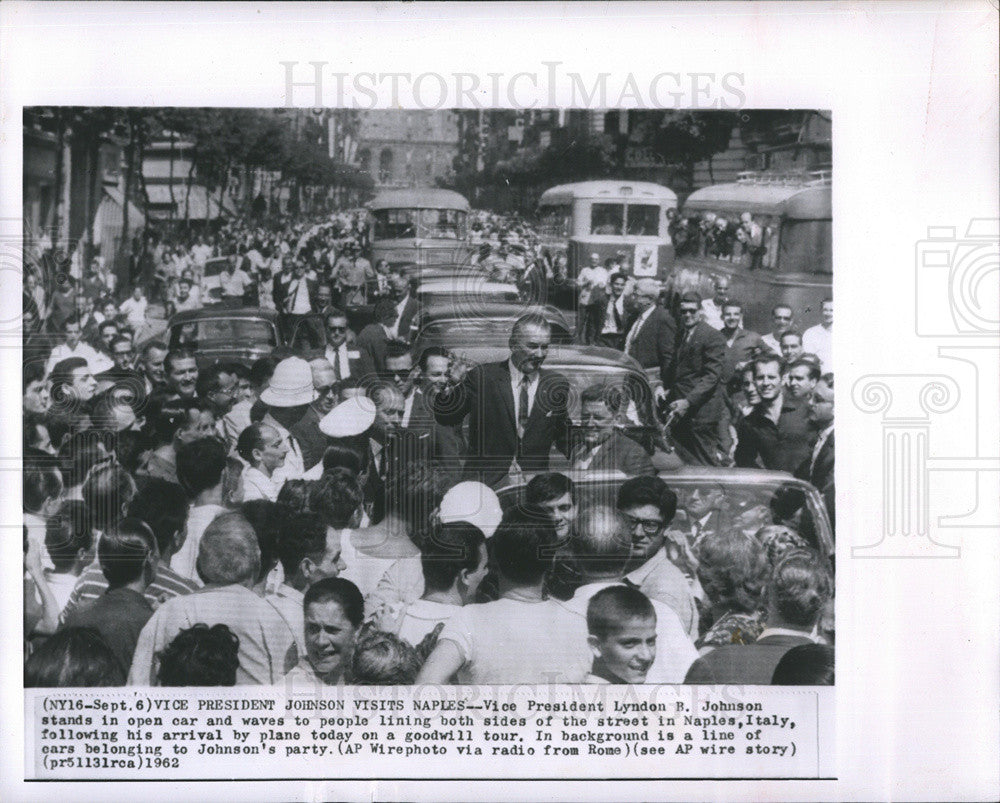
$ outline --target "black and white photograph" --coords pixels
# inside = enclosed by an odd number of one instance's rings
[[[272,685],[542,684],[546,683],[832,685],[834,680],[834,469],[831,113],[821,110],[696,111],[416,110],[34,107],[24,110],[23,438],[24,442],[25,684],[31,687]]]
[[[11,0],[0,5],[0,430],[0,643],[0,798],[14,800],[569,800],[980,800],[1000,796],[1000,539],[1000,102],[997,0],[832,4],[816,2],[109,3]]]

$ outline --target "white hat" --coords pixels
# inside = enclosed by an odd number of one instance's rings
[[[483,483],[472,481],[465,481],[459,483],[446,492],[440,504],[440,520],[444,524],[462,521],[470,523],[480,529],[486,538],[491,538],[501,521],[503,513],[498,497],[492,489]]]
[[[295,357],[290,357],[278,363],[266,389],[260,394],[260,399],[264,404],[274,407],[296,407],[308,404],[318,398],[313,386],[312,373],[309,365],[305,360]]]
[[[329,437],[338,438],[351,437],[361,435],[373,425],[376,415],[376,407],[373,401],[365,396],[355,396],[347,399],[335,407],[321,419],[318,425],[321,432]]]

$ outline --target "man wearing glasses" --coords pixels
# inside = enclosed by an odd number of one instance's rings
[[[303,416],[289,431],[299,444],[302,451],[304,468],[308,471],[320,462],[329,442],[327,436],[320,431],[319,423],[335,406],[338,398],[339,382],[332,366],[326,358],[318,358],[309,362],[316,398],[309,406]]]
[[[725,364],[726,344],[721,334],[700,318],[701,300],[697,293],[689,292],[681,295],[679,311],[682,326],[675,367],[675,375],[667,397],[669,413],[676,419],[672,429],[675,446],[686,463],[712,466],[720,464],[720,421],[726,413],[721,380]]]
[[[351,346],[347,343],[348,327],[346,313],[336,308],[331,308],[325,313],[324,320],[327,345],[324,357],[331,367],[338,383],[352,377],[358,379],[370,373],[374,370],[367,359],[365,353],[356,347]]]
[[[619,489],[616,507],[625,520],[632,540],[632,554],[627,569],[626,579],[637,586],[648,598],[658,600],[669,606],[678,616],[685,631],[692,640],[698,638],[698,616],[690,583],[671,558],[670,550],[676,554],[682,545],[667,543],[666,528],[673,518],[677,507],[677,497],[659,477],[643,476],[626,480]]]

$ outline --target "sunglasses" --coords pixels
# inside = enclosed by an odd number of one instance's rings
[[[330,332],[343,332],[347,331],[347,326],[328,326],[327,329]]]

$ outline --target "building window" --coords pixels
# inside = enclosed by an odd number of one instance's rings
[[[393,152],[388,148],[384,148],[380,155],[379,166],[379,181],[383,183],[391,180],[393,172]]]

